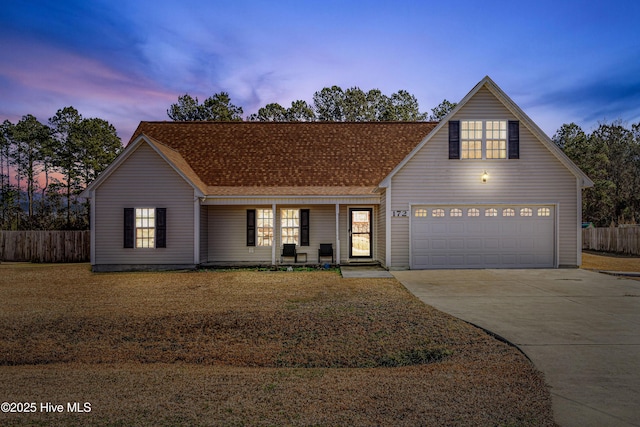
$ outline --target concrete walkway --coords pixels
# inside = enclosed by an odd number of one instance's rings
[[[562,426],[640,426],[640,281],[581,270],[468,270],[400,271],[391,273],[410,291],[429,305],[498,334],[519,347],[544,374],[552,396],[555,420]]]

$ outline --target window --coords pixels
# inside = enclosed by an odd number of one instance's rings
[[[550,208],[538,208],[538,216],[541,217],[546,217],[550,216]]]
[[[488,217],[497,217],[497,209],[493,208],[490,208],[485,210],[485,216]]]
[[[273,213],[272,209],[256,209],[256,217],[257,222],[256,226],[257,236],[257,246],[271,246],[273,239]]]
[[[460,121],[460,137],[461,159],[507,159],[507,122],[503,120],[493,120],[483,121],[476,120],[472,121]]]
[[[520,211],[520,216],[525,217],[531,217],[533,214],[533,212],[531,208],[521,208]]]
[[[124,208],[124,248],[166,248],[166,208]]]
[[[461,121],[461,134],[460,138],[461,144],[461,159],[481,159],[482,157],[483,121]]]
[[[507,152],[507,126],[506,121],[486,121],[486,159],[505,159]]]
[[[479,217],[480,215],[480,210],[476,208],[470,208],[469,210],[468,208],[467,215],[470,217]]]
[[[444,217],[445,215],[445,210],[443,209],[434,209],[432,212],[432,216],[435,217]]]
[[[415,213],[415,217],[427,217],[427,210],[425,209],[416,209]]]
[[[462,217],[462,209],[457,208],[453,208],[452,210],[451,208],[450,215],[452,217]]]
[[[145,208],[136,208],[135,212],[136,230],[136,248],[155,248],[155,209]]]
[[[506,208],[504,209],[503,210],[503,217],[511,217],[515,216],[515,210],[511,208]]]
[[[282,244],[288,243],[291,244],[299,244],[300,217],[298,209],[281,209],[281,234]]]

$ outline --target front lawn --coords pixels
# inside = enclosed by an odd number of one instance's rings
[[[2,263],[0,269],[0,402],[36,402],[36,413],[0,413],[1,425],[66,425],[71,424],[124,425],[553,425],[550,396],[541,375],[520,352],[467,324],[421,303],[393,279],[344,279],[334,272],[222,272],[91,274],[87,265],[31,265]],[[68,402],[90,402],[90,412],[68,413]],[[48,402],[65,406],[63,413],[43,412],[41,405]]]

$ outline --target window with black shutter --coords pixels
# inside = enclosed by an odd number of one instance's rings
[[[256,246],[256,210],[247,210],[247,218],[246,229],[247,227],[246,236],[246,246]]]
[[[156,208],[156,222],[155,224],[156,228],[155,232],[156,236],[156,243],[155,248],[166,248],[166,243],[167,245],[166,238],[166,208]]]
[[[508,121],[508,159],[519,159],[519,121]]]
[[[460,159],[460,122],[451,120],[449,123],[449,159]]]
[[[124,208],[124,243],[123,248],[134,248],[134,240],[135,236],[134,221],[135,220],[134,213],[134,208]]]
[[[300,209],[300,246],[309,246],[310,236],[310,226],[309,224],[310,220],[309,216],[310,216],[310,209]]]

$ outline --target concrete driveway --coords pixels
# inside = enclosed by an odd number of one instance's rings
[[[640,426],[640,281],[628,279],[577,269],[537,270],[459,270],[399,271],[391,273],[410,291],[427,304],[452,315],[491,331],[518,346],[544,374],[551,391],[555,420],[562,426]]]

